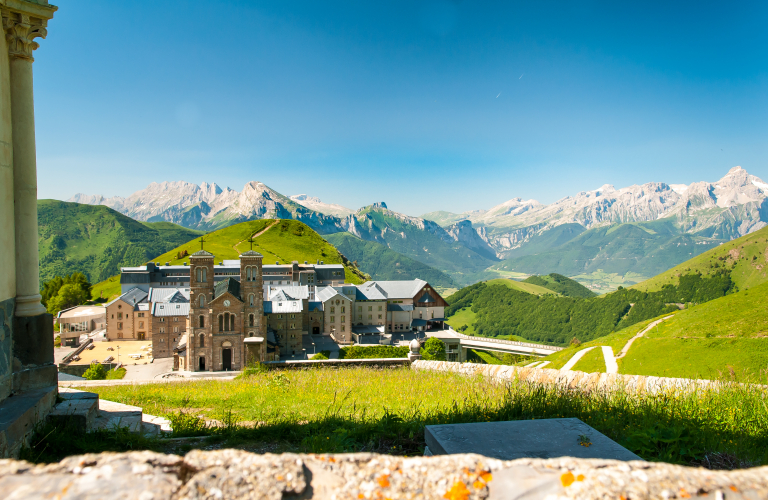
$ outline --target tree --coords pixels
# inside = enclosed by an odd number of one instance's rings
[[[445,361],[446,358],[445,353],[445,345],[442,340],[435,337],[430,337],[425,343],[421,351],[422,359],[426,360]]]
[[[102,380],[106,379],[107,375],[107,370],[102,364],[98,363],[92,363],[82,376],[89,380]]]
[[[59,290],[64,284],[64,280],[59,276],[56,276],[50,280],[45,282],[41,291],[41,301],[43,305],[47,307],[49,300],[53,298],[57,295]]]
[[[82,287],[74,284],[66,284],[61,287],[56,296],[48,301],[47,309],[49,313],[55,316],[59,311],[82,304],[90,298]]]

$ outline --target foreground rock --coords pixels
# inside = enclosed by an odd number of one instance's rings
[[[258,455],[238,450],[209,451],[192,451],[184,457],[147,452],[93,454],[70,457],[56,464],[36,466],[22,461],[0,460],[0,488],[4,499],[56,498],[61,499],[229,499],[331,498],[344,499],[376,498],[521,499],[566,498],[596,499],[601,498],[652,499],[665,498],[768,499],[768,467],[737,471],[712,471],[657,463],[568,458],[501,461],[477,455],[456,455],[408,458],[371,454],[312,455]]]

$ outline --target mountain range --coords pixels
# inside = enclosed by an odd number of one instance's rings
[[[126,198],[77,195],[68,201],[96,205],[105,205],[139,221],[168,221],[193,229],[209,231],[243,221],[264,218],[298,219],[323,235],[346,232],[366,241],[379,243],[406,256],[447,273],[459,284],[468,284],[486,277],[557,273],[576,277],[599,273],[636,277],[635,282],[663,271],[716,245],[764,227],[768,221],[768,184],[740,167],[734,167],[717,182],[696,182],[689,185],[655,182],[616,189],[607,185],[547,204],[515,198],[489,209],[460,213],[432,212],[417,218],[388,210],[385,202],[375,203],[356,211],[304,194],[287,197],[260,182],[248,182],[240,192],[206,183],[199,185],[181,181],[154,183]]]

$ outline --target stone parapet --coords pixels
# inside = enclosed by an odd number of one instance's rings
[[[147,452],[111,453],[74,456],[55,464],[35,466],[24,461],[0,460],[0,489],[6,499],[49,498],[88,500],[105,498],[200,499],[244,499],[321,498],[352,499],[395,498],[443,499],[533,499],[556,498],[588,499],[625,498],[634,500],[671,498],[768,499],[768,467],[736,471],[716,471],[640,461],[625,462],[595,459],[525,459],[503,461],[472,454],[409,458],[365,453],[330,455],[267,454],[258,455],[238,450],[192,451],[184,457]]]
[[[512,366],[416,360],[412,364],[412,369],[421,370],[460,373],[467,376],[483,376],[500,381],[519,381],[544,385],[555,385],[567,388],[588,391],[610,391],[620,389],[629,393],[644,393],[653,394],[672,391],[716,390],[724,385],[723,382],[698,379],[691,379],[600,373],[587,373],[575,371],[564,371],[553,369],[533,368]]]
[[[395,367],[400,366],[408,366],[412,362],[407,358],[369,358],[365,359],[340,359],[318,360],[300,360],[274,361],[264,362],[263,365],[269,369],[288,369],[342,367],[355,366]]]

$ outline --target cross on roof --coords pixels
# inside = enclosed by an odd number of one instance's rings
[[[250,249],[252,252],[253,248],[253,244],[254,238],[252,234],[248,240],[250,244]]]
[[[203,250],[203,247],[204,243],[206,240],[205,241],[202,235],[200,239],[201,246],[201,250]]]

